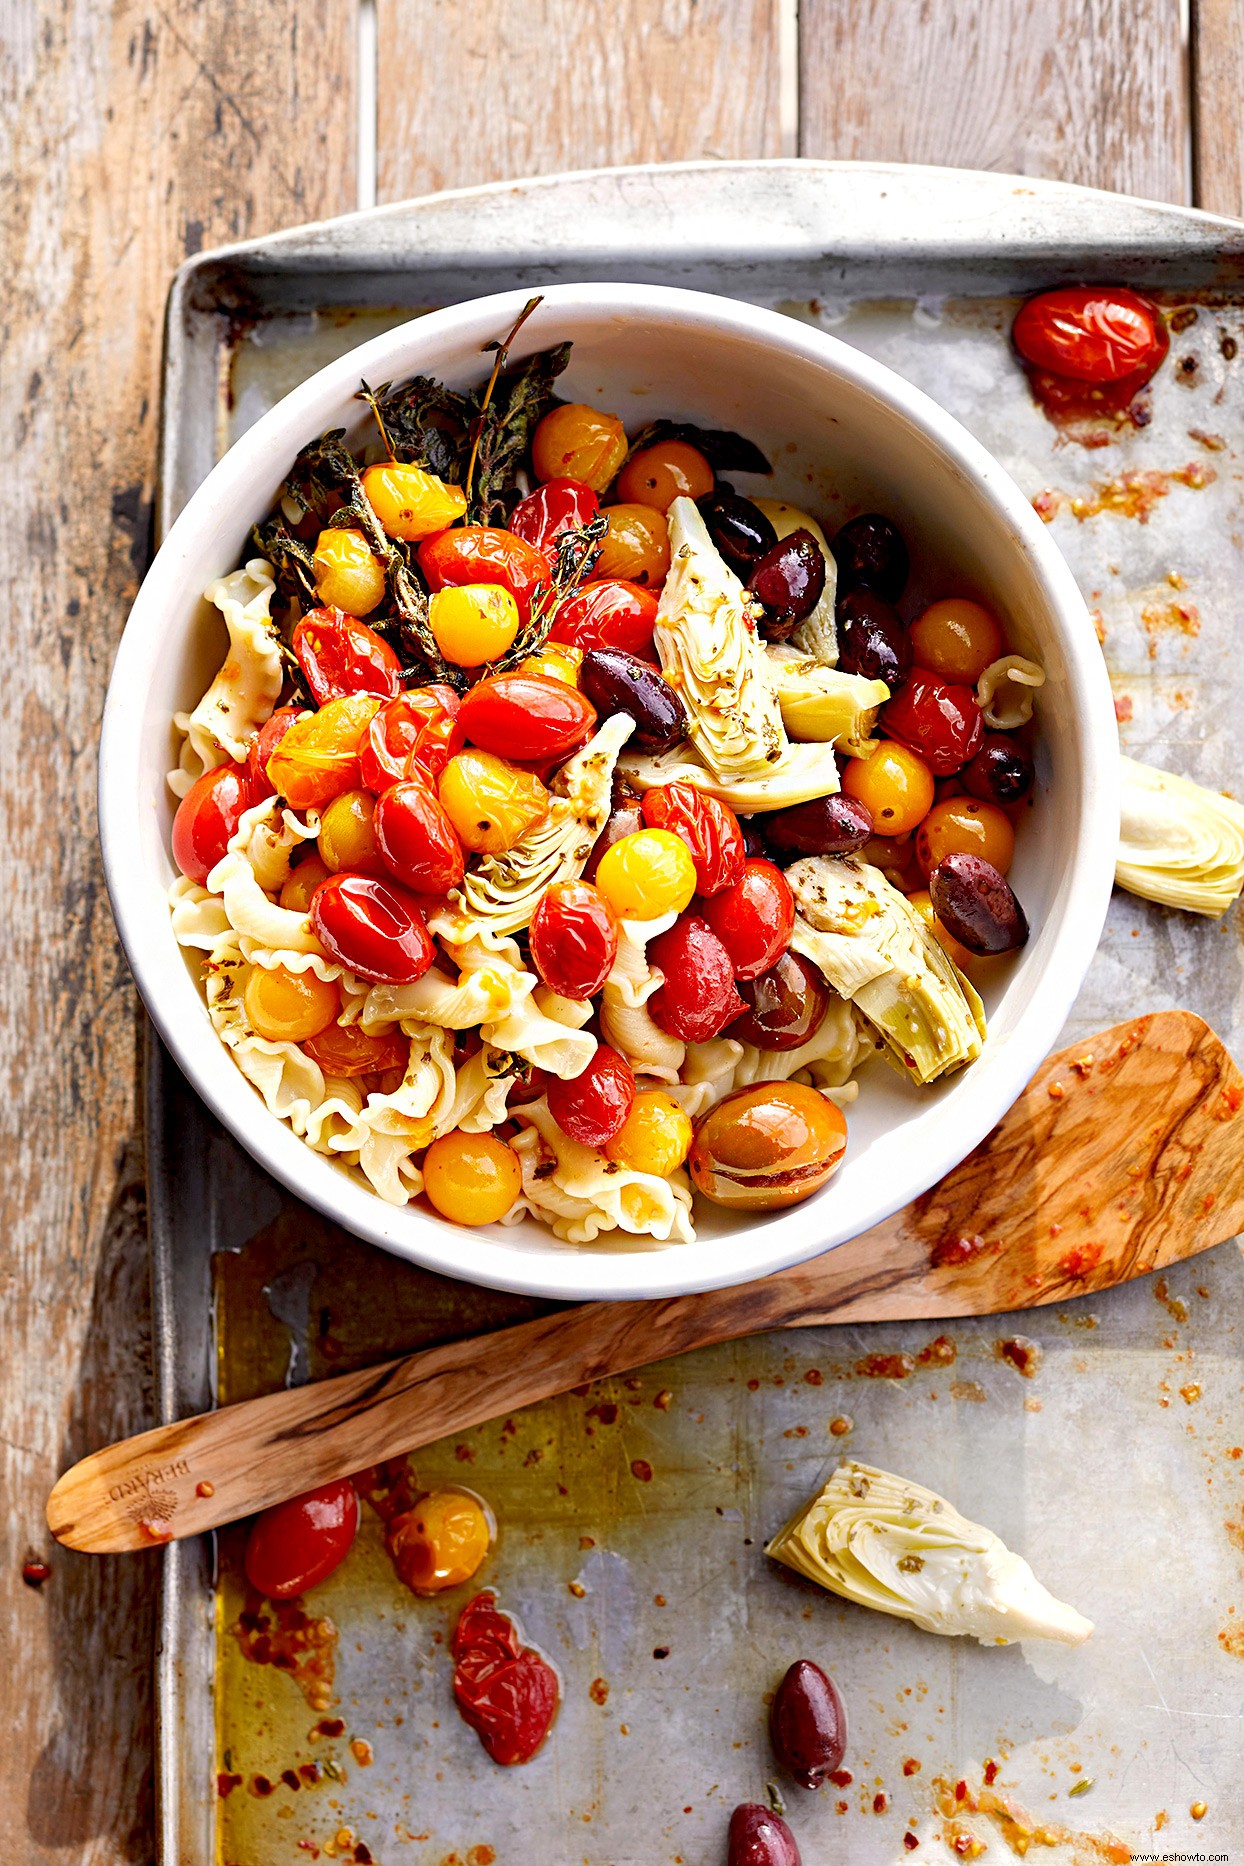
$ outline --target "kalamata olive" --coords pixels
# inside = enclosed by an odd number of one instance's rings
[[[745,576],[753,567],[777,542],[777,534],[770,520],[754,503],[719,484],[712,492],[699,500],[698,505],[713,543],[727,563],[738,573]]]
[[[612,802],[611,813],[592,850],[584,869],[582,879],[593,882],[602,857],[613,844],[645,827],[641,796],[622,780],[615,780]]]
[[[736,1807],[731,1816],[728,1839],[727,1866],[801,1866],[801,1855],[793,1834],[783,1818],[761,1804],[747,1803]]]
[[[748,1008],[726,1031],[727,1036],[766,1051],[783,1051],[796,1048],[805,1043],[822,1022],[830,1000],[830,989],[821,971],[806,958],[787,950],[769,970],[752,979],[739,981],[738,990]]]
[[[764,837],[769,847],[778,857],[802,855],[833,855],[851,852],[863,846],[873,833],[873,818],[866,806],[855,799],[840,794],[819,798],[767,814],[761,819]]]
[[[761,826],[763,818],[739,817],[738,821],[743,840],[745,857],[765,858],[770,854],[763,836]]]
[[[776,1692],[770,1713],[770,1735],[775,1758],[799,1785],[812,1791],[822,1786],[830,1774],[840,1768],[846,1748],[846,1716],[841,1697],[829,1676],[816,1663],[801,1659],[790,1666]]]
[[[619,649],[591,649],[584,655],[579,674],[579,685],[602,719],[621,712],[630,714],[637,726],[630,743],[645,752],[658,752],[668,749],[686,737],[688,728],[687,714],[680,696],[651,663]]]
[[[700,1121],[688,1162],[694,1185],[716,1203],[736,1209],[771,1210],[796,1204],[823,1186],[842,1160],[847,1138],[846,1122],[837,1106],[811,1087],[794,1081],[758,1084],[729,1094]]]
[[[771,640],[783,640],[815,607],[823,591],[826,567],[824,556],[815,538],[804,528],[789,533],[766,552],[752,570],[748,586],[764,605],[768,614],[761,631]]]
[[[847,593],[837,608],[840,671],[884,681],[893,693],[902,684],[912,666],[912,651],[909,637],[893,607],[872,590],[862,587]]]
[[[929,876],[929,892],[938,920],[967,950],[981,957],[1017,950],[1024,945],[1030,932],[1024,912],[1006,878],[983,857],[957,852],[943,857]]]
[[[1012,737],[1000,733],[986,734],[979,750],[959,775],[966,790],[975,798],[1005,806],[1021,802],[1030,792],[1034,779],[1034,767],[1031,759]]]
[[[872,589],[889,602],[896,602],[906,584],[909,568],[908,552],[902,536],[891,520],[878,513],[866,513],[848,521],[833,538],[831,549],[837,567],[839,596],[862,586]]]

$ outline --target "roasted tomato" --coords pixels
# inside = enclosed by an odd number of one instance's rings
[[[290,706],[278,709],[271,715],[252,742],[248,753],[247,764],[253,796],[257,802],[274,793],[274,787],[268,775],[267,764],[286,734],[303,714],[299,708]]]
[[[672,928],[657,936],[647,948],[651,964],[663,974],[663,982],[647,1003],[652,1020],[665,1032],[688,1042],[705,1042],[720,1034],[746,1008],[735,984],[733,964],[724,946],[704,920],[693,913],[683,913]]]
[[[550,631],[550,639],[573,645],[585,651],[596,649],[620,649],[633,655],[648,656],[651,650],[659,601],[651,592],[626,581],[614,580],[587,584],[563,599],[559,604]]]
[[[751,980],[768,971],[788,948],[794,923],[794,897],[782,872],[769,860],[748,858],[738,880],[703,903],[703,916],[730,956],[737,980]]]
[[[268,777],[274,789],[296,809],[320,807],[341,792],[360,787],[359,751],[369,725],[382,704],[375,695],[356,694],[329,701],[317,712],[304,714],[287,730],[268,761]]]
[[[357,1024],[347,1025],[332,1023],[313,1037],[304,1040],[301,1046],[326,1075],[346,1078],[398,1069],[404,1070],[409,1057],[410,1041],[400,1030],[390,1030],[372,1035],[365,1033]]]
[[[599,512],[598,495],[583,482],[568,478],[549,479],[521,501],[510,516],[509,529],[515,536],[548,552],[566,532],[583,529]]]
[[[507,530],[482,526],[465,526],[446,531],[419,545],[418,565],[433,592],[448,587],[491,584],[506,589],[515,600],[522,619],[526,621],[537,587],[550,581],[552,570],[547,554],[523,538]]]
[[[1170,343],[1158,309],[1139,295],[1123,287],[1066,287],[1035,295],[1022,306],[1013,323],[1012,338],[1021,356],[1036,368],[1085,382],[1103,384],[1138,375],[1137,387],[1159,367]]]
[[[470,1493],[447,1487],[428,1492],[413,1508],[392,1518],[386,1528],[386,1545],[400,1579],[414,1592],[427,1597],[462,1584],[474,1575],[489,1551],[493,1530],[488,1515],[479,1499]]]
[[[740,880],[745,862],[744,840],[738,820],[728,806],[687,784],[675,783],[650,789],[643,798],[643,815],[648,825],[675,833],[687,845],[695,865],[698,894],[709,897]]]
[[[600,990],[616,959],[618,947],[618,926],[615,914],[594,886],[580,880],[553,884],[545,890],[535,910],[530,926],[529,943],[532,964],[543,983],[562,997],[587,1001]]]
[[[339,609],[321,608],[308,612],[296,626],[292,638],[292,647],[317,706],[351,694],[370,693],[387,700],[399,691],[401,666],[395,651],[365,623]]]
[[[431,966],[436,949],[415,900],[396,884],[358,875],[336,875],[320,885],[312,898],[310,913],[312,929],[329,956],[361,978],[372,982],[409,983],[422,976]]]
[[[587,1147],[602,1148],[624,1125],[635,1098],[635,1079],[629,1063],[613,1049],[603,1044],[598,1046],[586,1070],[573,1080],[553,1078],[548,1085],[547,1096],[549,1108],[558,1124],[569,1137]]]
[[[957,771],[975,755],[984,735],[983,717],[973,689],[915,670],[904,689],[884,706],[880,719],[883,727],[892,737],[918,753],[935,777],[943,777]]]
[[[344,1561],[356,1535],[359,1514],[356,1494],[350,1481],[337,1480],[263,1511],[253,1521],[245,1553],[245,1570],[252,1587],[270,1599],[284,1600],[299,1595],[323,1582]]]
[[[537,1650],[522,1645],[513,1622],[497,1608],[495,1595],[487,1591],[475,1597],[462,1612],[453,1636],[454,1695],[463,1719],[475,1730],[491,1759],[504,1766],[523,1764],[534,1756],[547,1736],[557,1709],[559,1690],[556,1673]]]
[[[557,679],[545,675],[517,673],[495,675],[478,682],[463,700],[457,717],[468,741],[484,750],[517,761],[541,761],[564,758],[588,737],[596,725],[596,710],[582,692]]]
[[[189,879],[203,885],[212,868],[221,860],[244,812],[271,790],[256,793],[246,764],[225,764],[203,774],[180,801],[172,829],[172,852],[179,868]]]
[[[422,773],[434,779],[466,741],[456,717],[460,702],[452,689],[440,683],[404,691],[383,705],[373,719],[360,746],[359,765],[363,786],[377,794],[402,779]]]
[[[383,859],[391,871],[405,886],[425,895],[442,896],[462,881],[465,869],[464,852],[449,817],[429,784],[419,777],[390,786],[377,801],[374,818],[375,832]]]

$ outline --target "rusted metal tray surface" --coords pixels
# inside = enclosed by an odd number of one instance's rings
[[[300,1680],[243,1654],[237,1535],[168,1550],[159,1663],[161,1835],[165,1861],[268,1866],[320,1857],[443,1866],[717,1866],[733,1803],[763,1796],[770,1778],[765,1699],[792,1658],[816,1657],[837,1679],[851,1713],[850,1783],[785,1799],[807,1863],[948,1860],[963,1833],[1005,1858],[1023,1849],[1022,1822],[965,1809],[988,1776],[1047,1834],[1029,1845],[1049,1863],[1229,1851],[1244,1842],[1238,1730],[1244,1710],[1244,1434],[1240,1252],[1232,1243],[1166,1277],[1019,1320],[831,1329],[744,1341],[555,1401],[418,1455],[420,1482],[462,1481],[489,1497],[502,1529],[483,1575],[561,1670],[564,1704],[549,1745],[526,1770],[495,1769],[452,1708],[446,1641],[463,1594],[419,1602],[393,1576],[371,1511],[348,1563],[308,1602],[334,1666]],[[440,196],[205,256],[178,275],[168,313],[160,519],[165,527],[226,445],[297,380],[376,330],[426,308],[505,287],[580,278],[656,279],[747,297],[819,324],[897,368],[966,422],[1039,504],[1099,618],[1126,749],[1219,787],[1238,783],[1244,571],[1244,228],[1187,212],[1015,177],[784,161],[605,172]],[[444,1282],[350,1240],[279,1190],[211,1120],[153,1040],[149,1074],[150,1166],[161,1410],[165,1417],[533,1313],[533,1303]],[[1099,1627],[1089,1646],[992,1649],[932,1637],[834,1601],[766,1564],[761,1544],[843,1452],[911,1474],[997,1529]],[[1016,294],[1069,279],[1115,279],[1155,293],[1179,315],[1148,423],[1091,449],[1062,438],[1031,401],[1006,339]],[[1241,917],[1199,922],[1119,896],[1064,1041],[1150,1008],[1186,1003],[1244,1054]],[[1017,1329],[1035,1346],[1028,1379],[998,1349]]]

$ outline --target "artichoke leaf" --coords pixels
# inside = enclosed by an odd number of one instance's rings
[[[889,884],[881,872],[857,856],[803,858],[785,871],[797,905],[791,947],[818,966],[833,986],[877,1029],[889,1061],[907,1078],[925,1085],[979,1057],[986,1030],[983,1006],[972,985],[959,973],[903,894]]]
[[[767,1546],[766,1553],[801,1575],[858,1604],[905,1619],[931,1633],[974,1636],[983,1645],[1004,1645],[1029,1636],[1079,1645],[1092,1634],[1093,1623],[1048,1592],[1023,1558],[1011,1551],[993,1531],[962,1516],[945,1498],[902,1477],[856,1462],[843,1463],[815,1497],[801,1507]]]
[[[878,709],[890,696],[886,682],[840,671],[784,644],[771,644],[766,653],[786,731],[793,740],[831,743],[851,756],[868,756]]]
[[[763,497],[752,500],[773,525],[779,540],[800,528],[809,531],[820,548],[826,564],[825,585],[816,606],[789,638],[794,649],[828,668],[837,667],[838,647],[835,610],[837,577],[836,563],[823,530],[815,519],[800,509],[781,501]]]
[[[822,744],[789,744],[780,762],[755,778],[718,779],[687,742],[659,755],[625,754],[619,761],[619,771],[641,791],[674,783],[687,784],[718,799],[738,813],[747,814],[775,810],[838,792],[840,787],[833,747]]]
[[[1121,827],[1115,874],[1116,884],[1132,893],[1167,906],[1209,916],[1222,916],[1244,890],[1244,805],[1188,779],[1121,757]]]

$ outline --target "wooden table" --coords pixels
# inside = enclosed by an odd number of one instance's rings
[[[792,154],[936,162],[1050,176],[1244,213],[1244,7],[1239,0],[1196,0],[1192,46],[1182,43],[1178,0],[650,0],[186,0],[145,9],[129,0],[3,0],[0,432],[10,463],[0,535],[9,655],[3,670],[1,897],[15,953],[0,974],[5,1055],[0,1460],[6,1517],[0,1578],[0,1637],[8,1729],[0,1754],[0,1837],[12,1862],[136,1862],[152,1857],[151,1665],[157,1556],[103,1562],[49,1550],[41,1506],[57,1471],[96,1444],[149,1423],[151,1383],[136,1000],[114,933],[98,860],[94,806],[96,733],[112,652],[148,557],[163,302],[173,268],[187,255],[223,241],[456,185],[603,163]],[[22,1584],[27,1556],[47,1558],[53,1575],[40,1590]]]

